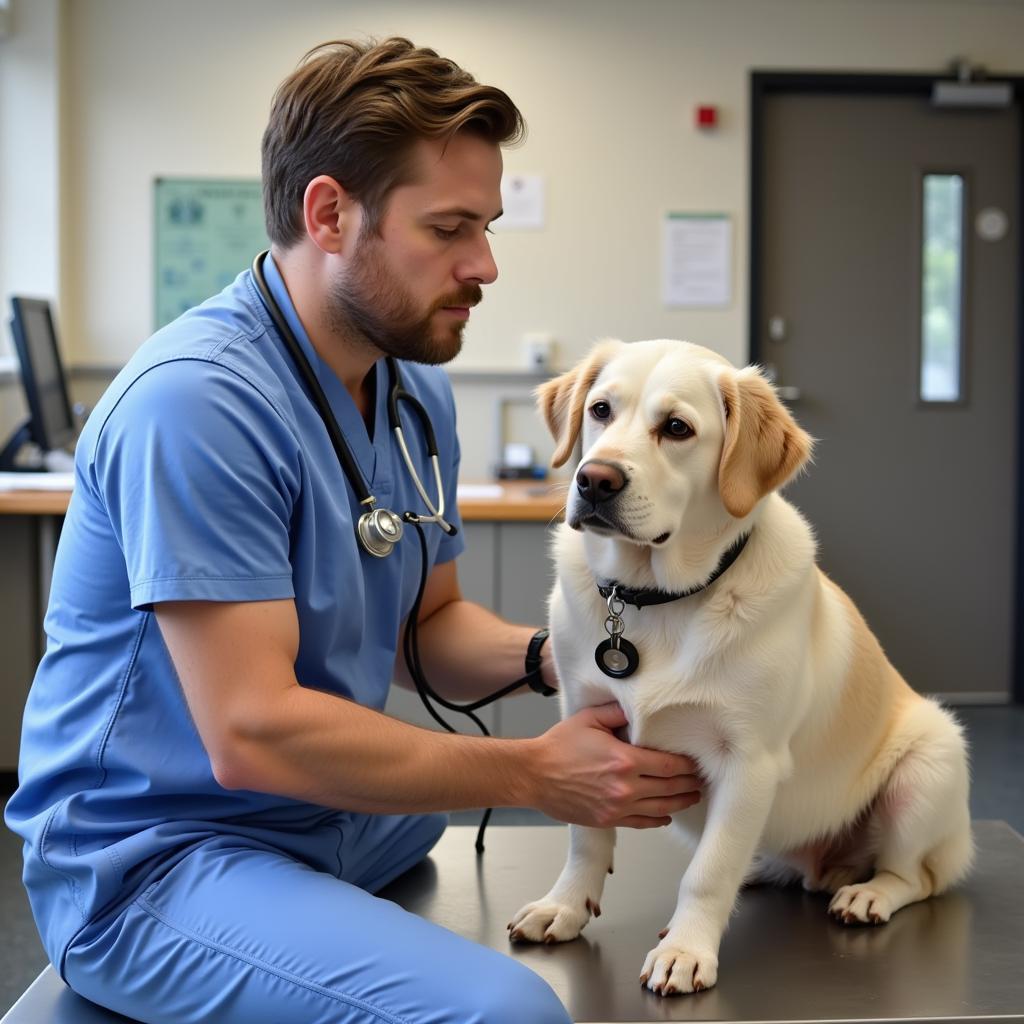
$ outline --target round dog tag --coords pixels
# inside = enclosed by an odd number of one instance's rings
[[[598,666],[603,673],[613,678],[624,678],[633,674],[639,666],[639,655],[634,645],[620,636],[616,645],[611,638],[599,644],[595,651],[595,659]]]

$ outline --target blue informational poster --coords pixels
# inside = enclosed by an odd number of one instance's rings
[[[269,247],[265,229],[260,179],[157,178],[155,182],[155,265],[155,328],[159,329],[187,310],[220,291],[250,264],[257,252]]]

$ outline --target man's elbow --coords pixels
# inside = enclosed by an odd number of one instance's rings
[[[268,791],[270,768],[274,760],[270,734],[249,721],[218,729],[216,736],[203,737],[216,783],[226,790]]]
[[[211,764],[214,778],[219,786],[226,790],[247,790],[258,791],[259,787],[251,766],[247,764],[238,755],[229,755],[222,751],[215,755],[211,754]]]

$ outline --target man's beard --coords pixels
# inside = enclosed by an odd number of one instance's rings
[[[370,345],[392,357],[427,364],[443,364],[453,359],[461,351],[465,321],[457,320],[441,328],[433,326],[434,314],[443,307],[472,307],[482,300],[482,289],[477,285],[468,285],[435,301],[425,314],[419,314],[410,295],[384,264],[376,239],[362,237],[353,256],[352,268],[346,280],[335,283],[326,297],[325,320],[331,332],[360,344]]]

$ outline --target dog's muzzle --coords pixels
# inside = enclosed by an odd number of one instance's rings
[[[627,487],[629,479],[622,467],[614,463],[601,460],[591,460],[582,464],[577,470],[575,480],[577,494],[569,525],[575,529],[586,528],[609,534],[628,532],[615,513],[614,501]]]
[[[579,467],[575,477],[577,496],[568,518],[568,524],[573,530],[590,529],[602,534],[620,534],[638,543],[660,545],[668,539],[669,532],[652,539],[639,538],[621,519],[617,512],[614,499],[620,496],[629,484],[629,477],[619,464],[602,460],[590,460]]]

